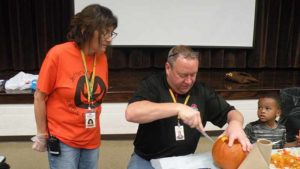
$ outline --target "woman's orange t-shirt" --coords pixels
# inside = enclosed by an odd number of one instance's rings
[[[93,94],[94,106],[96,106],[96,128],[85,128],[85,116],[88,106],[88,97],[84,73],[84,68],[80,50],[74,42],[67,42],[62,44],[54,46],[53,48],[49,50],[40,70],[37,87],[40,91],[45,93],[49,96],[46,101],[46,108],[48,129],[51,135],[55,136],[64,143],[72,147],[79,148],[93,149],[100,146],[100,119],[99,121],[102,100],[108,88],[108,69],[107,58],[105,54],[96,56],[96,71],[94,83]],[[85,57],[88,71],[88,78],[91,78],[93,67],[94,57],[88,56]]]

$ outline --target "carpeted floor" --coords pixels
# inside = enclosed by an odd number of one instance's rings
[[[46,153],[39,153],[31,150],[31,142],[21,141],[15,142],[0,142],[0,154],[5,155],[7,159],[7,163],[11,166],[11,169],[49,169],[48,164],[47,157]],[[102,145],[100,149],[100,158],[99,162],[100,166],[100,169],[126,169],[131,154],[133,150],[133,140],[102,140]],[[211,151],[212,144],[206,138],[201,138],[196,153],[202,152]]]

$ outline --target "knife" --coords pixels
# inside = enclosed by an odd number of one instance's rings
[[[214,140],[204,131],[200,130],[200,133],[209,140],[213,143],[214,143]]]

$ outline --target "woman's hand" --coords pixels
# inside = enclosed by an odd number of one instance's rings
[[[45,152],[47,149],[47,143],[48,135],[46,134],[38,134],[30,139],[34,142],[32,146],[32,149],[39,152]]]

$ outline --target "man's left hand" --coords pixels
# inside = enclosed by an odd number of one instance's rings
[[[243,151],[249,151],[251,150],[253,146],[250,142],[245,133],[240,122],[236,121],[231,121],[228,125],[227,129],[225,130],[224,134],[228,136],[229,140],[228,146],[230,146],[231,147],[236,139],[239,141],[242,146]]]

